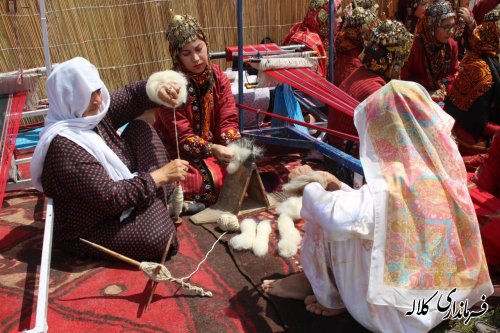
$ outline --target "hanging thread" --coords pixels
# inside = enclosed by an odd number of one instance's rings
[[[177,182],[177,184],[174,190],[173,195],[173,205],[172,205],[175,218],[176,221],[179,221],[181,212],[182,212],[182,207],[184,202],[184,198],[182,186],[181,187],[180,182]],[[179,147],[178,136],[176,116],[176,109],[174,106],[173,110],[174,114],[174,127],[176,142],[177,153],[178,157],[176,158],[180,159],[180,152]]]

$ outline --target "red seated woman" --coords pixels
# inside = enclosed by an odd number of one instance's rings
[[[465,56],[460,64],[459,71],[449,95],[445,101],[445,110],[456,119],[455,134],[458,140],[462,155],[471,155],[485,153],[491,139],[495,132],[500,129],[500,64],[498,59],[500,31],[498,25],[500,18],[500,6],[485,15],[483,23],[474,30],[470,41],[471,49]]]
[[[355,70],[360,67],[362,63],[359,57],[363,49],[364,39],[363,32],[371,30],[381,22],[374,10],[365,9],[361,7],[356,7],[353,9],[345,12],[342,29],[335,38],[335,47],[334,80],[334,84],[338,86]]]
[[[329,27],[328,23],[329,19],[329,0],[311,0],[308,7],[308,11],[305,16],[302,22],[295,24],[284,38],[283,45],[299,44],[303,44],[311,50],[316,51],[318,56],[327,56],[329,45]],[[341,0],[335,0],[335,20],[334,33],[339,30],[339,25],[341,21],[340,16],[342,12]],[[318,73],[326,78],[327,72],[327,60],[319,60],[319,66]]]
[[[166,33],[169,44],[169,49],[174,65],[174,69],[153,74],[148,81],[148,97],[166,106],[155,110],[155,120],[153,125],[165,145],[170,156],[178,156],[177,148],[181,157],[190,162],[188,174],[182,184],[186,200],[210,205],[216,202],[218,193],[221,189],[227,163],[234,159],[234,152],[227,148],[228,144],[241,138],[238,128],[238,114],[228,78],[217,65],[210,62],[208,54],[208,45],[206,37],[197,20],[188,15],[176,15],[171,20]],[[168,92],[167,103],[155,98],[157,91],[164,89]]]

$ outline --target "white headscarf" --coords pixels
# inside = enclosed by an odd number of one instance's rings
[[[49,104],[48,114],[45,120],[45,128],[40,134],[40,139],[36,147],[31,163],[31,174],[34,187],[38,190],[43,192],[41,177],[47,151],[53,138],[58,135],[64,136],[82,147],[100,162],[114,181],[133,178],[134,176],[116,154],[111,150],[100,136],[93,130],[106,114],[110,105],[110,96],[106,87],[101,79],[95,66],[85,59],[80,57],[76,57],[55,67],[46,82],[46,88]],[[99,113],[93,116],[81,117],[89,105],[92,93],[100,88],[103,99],[99,109]]]

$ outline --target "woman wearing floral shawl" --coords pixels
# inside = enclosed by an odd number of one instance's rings
[[[450,133],[454,120],[432,101],[426,90],[418,84],[393,79],[377,93],[373,94],[355,109],[355,124],[360,137],[360,156],[367,183],[358,190],[353,190],[328,173],[321,173],[325,179],[327,191],[318,183],[308,184],[304,189],[301,215],[306,221],[300,256],[304,272],[276,281],[264,281],[263,288],[266,292],[278,296],[305,299],[307,309],[317,314],[332,315],[345,309],[363,326],[374,332],[426,332],[441,322],[446,313],[438,311],[438,299],[441,308],[450,303],[457,305],[466,299],[470,307],[493,293],[474,209],[467,188],[466,172],[460,155]],[[291,179],[305,171],[300,167],[291,174]],[[426,301],[426,311],[417,308]]]

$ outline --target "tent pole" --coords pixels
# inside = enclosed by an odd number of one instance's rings
[[[45,63],[46,71],[46,75],[49,76],[51,72],[52,67],[51,65],[50,54],[49,45],[48,34],[46,18],[45,7],[45,1],[43,0],[39,0],[40,13],[41,25],[43,44],[44,59]]]

